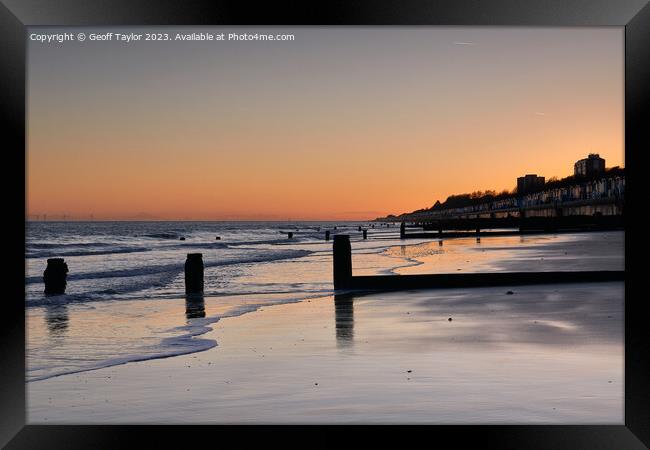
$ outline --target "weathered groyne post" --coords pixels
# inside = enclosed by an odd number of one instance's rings
[[[325,240],[328,241],[330,240],[330,230],[326,230],[325,233]]]
[[[288,235],[288,239],[292,239],[293,237],[293,232],[289,232],[287,233]]]
[[[64,294],[66,289],[67,281],[68,267],[63,258],[51,258],[47,260],[47,266],[44,272],[43,277],[45,286],[44,293],[50,295],[55,295]]]
[[[358,226],[358,231],[362,231],[362,227],[360,226]]]
[[[363,231],[363,239],[366,240],[367,238],[367,231],[365,228]]]
[[[202,293],[204,289],[204,267],[202,257],[202,253],[188,253],[185,265],[185,286],[187,294],[198,293]]]
[[[405,222],[401,222],[400,229],[400,238],[403,239],[405,238],[406,233],[405,231],[406,227]]]
[[[333,273],[334,289],[340,289],[349,286],[352,276],[351,246],[350,244],[349,235],[334,235],[333,252]]]

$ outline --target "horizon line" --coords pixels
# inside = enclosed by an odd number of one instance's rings
[[[267,220],[261,219],[250,220],[242,219],[231,219],[227,220],[221,219],[91,219],[65,220],[61,219],[47,220],[25,220],[26,223],[52,223],[57,222],[61,223],[78,222],[271,222],[284,223],[307,222],[372,222],[376,220],[376,218],[372,219],[361,220],[353,219],[308,219],[286,220],[271,219]]]

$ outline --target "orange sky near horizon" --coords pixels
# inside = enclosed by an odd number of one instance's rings
[[[27,215],[66,215],[75,220],[93,219],[230,220],[366,220],[428,207],[452,194],[489,189],[513,189],[517,177],[531,172],[547,177],[572,175],[573,163],[594,151],[606,159],[608,167],[624,165],[623,28],[554,29],[550,28],[428,27],[273,28],[273,32],[295,32],[296,42],[203,44],[177,43],[126,46],[109,42],[52,46],[28,42]]]

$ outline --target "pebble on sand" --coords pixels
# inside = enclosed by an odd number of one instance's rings
[[[507,291],[506,294],[508,295],[512,295],[515,293],[512,291]]]
[[[451,316],[449,319],[448,317],[448,321],[451,322],[452,320]]]

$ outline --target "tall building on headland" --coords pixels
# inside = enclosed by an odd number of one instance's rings
[[[536,189],[543,188],[545,183],[545,178],[534,174],[526,174],[525,176],[517,178],[517,194],[521,195],[525,194],[531,191]]]
[[[600,174],[605,171],[605,159],[599,157],[599,154],[595,154],[591,153],[593,154],[589,154],[587,158],[577,161],[574,165],[574,176],[584,176],[589,177]]]

